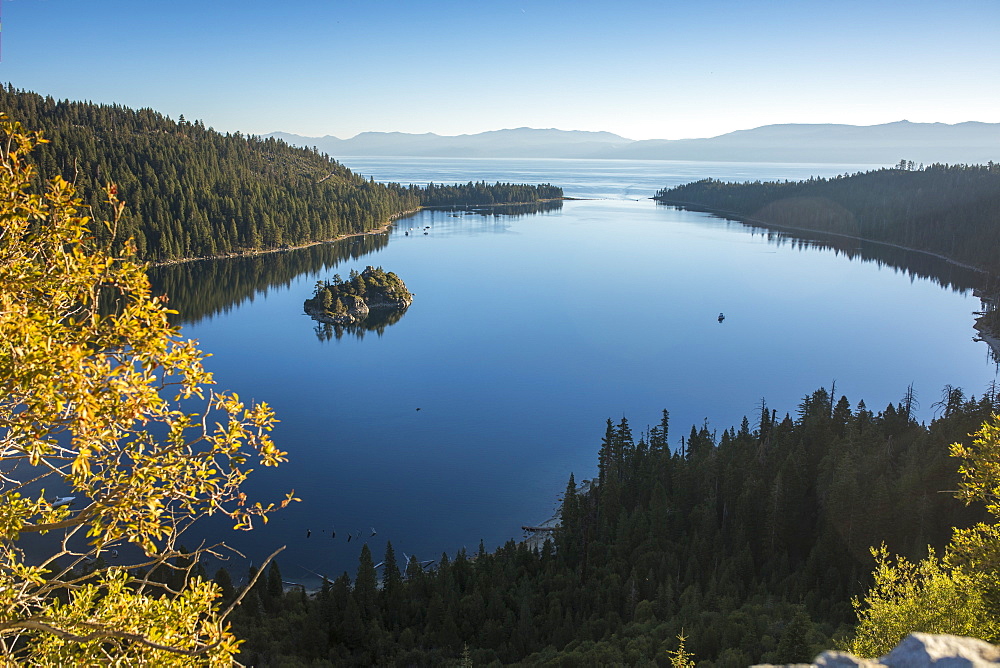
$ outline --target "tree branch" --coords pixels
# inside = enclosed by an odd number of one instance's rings
[[[280,552],[284,550],[286,546],[281,546],[273,552],[270,556],[266,558],[257,572],[251,580],[232,603],[226,608],[220,616],[219,620],[225,620],[234,608],[240,603],[264,572],[265,568]]]
[[[88,622],[75,622],[75,624],[94,629],[91,633],[80,635],[59,628],[53,625],[53,620],[42,617],[0,623],[0,633],[23,630],[35,630],[45,632],[75,643],[84,643],[101,639],[117,639],[128,640],[154,649],[187,656],[200,656],[219,645],[222,640],[217,640],[198,649],[191,650],[168,646],[153,642],[138,634],[110,629]]]

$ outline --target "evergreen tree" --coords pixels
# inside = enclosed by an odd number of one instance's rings
[[[358,606],[359,613],[362,619],[368,621],[377,617],[377,596],[376,573],[370,550],[366,542],[362,547],[359,559],[359,565],[354,585],[353,596]]]
[[[561,507],[561,524],[560,529],[557,533],[557,545],[568,567],[575,568],[579,559],[581,537],[580,514],[579,502],[577,498],[576,486],[574,477],[571,472]]]
[[[476,663],[578,665],[649,665],[664,661],[676,643],[668,640],[683,629],[691,653],[718,666],[807,659],[815,647],[831,645],[830,634],[853,623],[852,598],[863,596],[873,561],[868,546],[886,541],[886,550],[906,555],[907,563],[922,563],[927,545],[945,546],[954,526],[973,527],[963,543],[969,550],[950,549],[932,581],[949,587],[906,589],[917,605],[939,600],[964,613],[993,610],[989,570],[976,574],[976,593],[952,575],[972,572],[967,563],[991,564],[990,529],[975,528],[983,513],[936,491],[960,486],[945,444],[955,441],[971,444],[966,435],[1000,408],[995,391],[975,400],[963,396],[948,413],[925,426],[914,422],[895,404],[876,414],[859,402],[856,410],[821,387],[782,419],[762,402],[758,431],[749,419],[717,436],[707,423],[693,429],[688,456],[666,450],[658,457],[631,441],[627,421],[609,424],[597,458],[608,463],[605,479],[580,488],[572,475],[567,483],[555,545],[547,541],[539,550],[511,541],[489,553],[481,544],[474,557],[443,554],[435,569],[423,570],[415,558],[408,561],[405,579],[383,572],[382,590],[377,593],[369,554],[363,554],[354,590],[344,583],[342,600],[336,600],[337,584],[298,614],[286,606],[285,619],[322,614],[330,629],[327,655],[339,664],[436,665],[459,662],[465,646]],[[914,612],[889,613],[894,597],[877,568],[870,601],[887,601],[872,618],[884,622],[919,618]],[[237,630],[261,638],[260,625],[280,630],[279,622],[265,617]],[[293,653],[276,642],[260,657],[291,662]],[[666,414],[648,434],[649,444],[666,440]],[[363,602],[374,591],[380,614],[363,614]],[[978,504],[984,500],[978,482],[969,482]]]

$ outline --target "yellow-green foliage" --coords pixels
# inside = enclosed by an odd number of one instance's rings
[[[1000,521],[1000,416],[995,415],[986,422],[974,436],[972,444],[968,446],[958,443],[951,444],[951,455],[963,459],[963,463],[959,468],[959,472],[962,476],[958,496],[968,503],[979,501],[985,504],[987,510]]]
[[[178,533],[201,514],[224,513],[243,529],[276,506],[249,503],[239,489],[254,462],[271,467],[285,458],[268,436],[276,418],[267,404],[245,405],[236,395],[204,391],[213,381],[202,365],[203,353],[168,324],[164,301],[151,295],[143,267],[94,247],[72,185],[57,177],[36,193],[26,156],[41,139],[0,115],[0,470],[0,651],[8,660],[43,665],[172,664],[199,660],[226,666],[237,645],[216,609],[219,593],[216,586],[182,574],[170,588],[141,580],[138,574],[175,558]],[[101,556],[130,544],[144,570],[106,566]],[[29,533],[46,534],[47,554],[27,558],[19,539]],[[116,218],[104,224],[113,227],[124,206],[110,185],[106,192]],[[58,494],[76,496],[74,506],[53,503]]]
[[[884,546],[871,550],[876,559],[875,584],[862,600],[852,600],[860,620],[854,637],[846,649],[861,657],[877,657],[886,654],[908,634],[915,631],[979,637],[988,640],[995,639],[1000,628],[989,612],[982,596],[983,574],[950,567],[940,561],[932,550],[926,559],[913,563],[902,557],[891,558]]]
[[[875,585],[862,600],[852,601],[860,619],[855,638],[845,648],[859,656],[876,657],[886,653],[910,632],[917,631],[971,636],[990,641],[1000,641],[1000,541],[1000,417],[995,415],[977,431],[970,446],[954,443],[950,453],[964,461],[958,469],[963,478],[957,495],[968,503],[981,501],[997,521],[990,524],[982,523],[967,529],[956,529],[943,557],[939,559],[932,550],[926,559],[912,563],[901,557],[891,559],[884,546],[872,552],[876,559]]]
[[[682,632],[676,636],[679,644],[677,650],[667,650],[666,653],[668,655],[670,664],[674,668],[693,668],[695,664],[694,658],[692,653],[686,651],[685,644],[687,638]]]

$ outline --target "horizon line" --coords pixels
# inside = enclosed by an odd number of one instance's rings
[[[935,125],[952,127],[967,124],[1000,125],[986,121],[970,120],[953,123],[937,121],[924,122],[920,121],[913,122],[906,119],[901,120],[863,125],[844,123],[800,123],[796,122],[774,123],[724,132],[720,134],[703,137],[683,137],[675,139],[659,138],[633,139],[605,130],[564,130],[556,127],[538,128],[529,126],[509,127],[468,133],[450,134],[440,134],[431,131],[421,132],[408,132],[397,130],[364,130],[346,138],[342,138],[332,134],[318,135],[307,135],[281,130],[274,130],[263,135],[268,136],[282,134],[311,139],[336,139],[340,141],[349,141],[366,134],[403,135],[414,137],[432,137],[447,138],[473,137],[485,134],[525,130],[543,132],[547,131],[601,135],[611,135],[628,142],[661,141],[687,141],[718,138],[723,136],[766,128],[791,126],[814,127],[838,127],[871,128],[893,125]]]

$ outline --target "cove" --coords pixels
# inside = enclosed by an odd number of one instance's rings
[[[997,376],[986,345],[973,340],[976,276],[934,259],[889,255],[852,240],[839,247],[756,229],[706,214],[660,206],[644,198],[674,180],[733,174],[732,178],[796,178],[847,171],[841,166],[613,162],[596,168],[587,161],[462,161],[465,177],[434,171],[434,161],[378,159],[354,168],[379,180],[451,182],[473,180],[550,182],[565,186],[567,196],[593,196],[535,214],[433,210],[397,221],[388,234],[269,255],[158,268],[152,277],[171,297],[186,336],[199,339],[220,387],[273,404],[281,421],[273,436],[291,460],[277,469],[255,471],[246,488],[254,499],[275,500],[292,488],[301,499],[256,531],[226,536],[223,523],[211,520],[190,537],[222,538],[258,560],[282,543],[289,547],[278,557],[285,579],[306,583],[356,570],[359,547],[366,540],[379,561],[388,539],[396,552],[431,560],[460,549],[493,548],[550,516],[571,471],[579,481],[593,477],[605,420],[627,417],[637,435],[669,409],[672,445],[706,419],[711,429],[724,430],[757,413],[762,399],[782,416],[821,385],[877,411],[900,400],[912,383],[922,420],[929,420],[946,383],[979,395]],[[370,265],[397,273],[415,296],[404,317],[379,329],[325,337],[301,308],[316,282]],[[247,562],[228,563],[238,583]],[[428,234],[404,234],[428,226]]]

